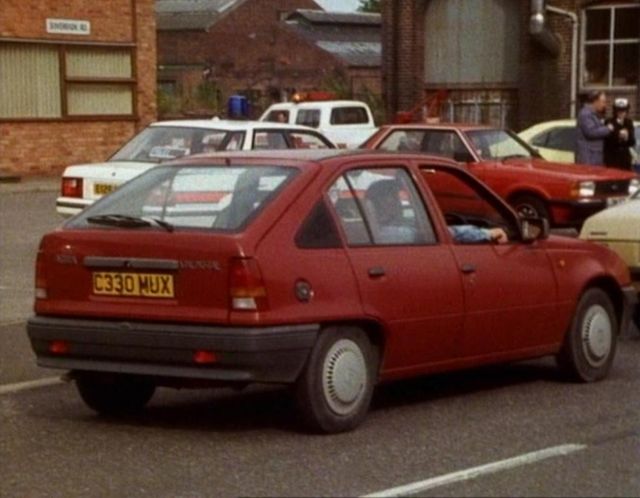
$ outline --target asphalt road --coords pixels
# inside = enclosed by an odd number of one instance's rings
[[[36,368],[25,335],[23,324],[31,309],[34,256],[40,234],[60,222],[53,212],[54,193],[0,194],[0,497],[152,496],[157,497],[282,496],[359,496],[418,482],[410,489],[422,496],[639,496],[640,486],[640,335],[634,333],[622,339],[612,374],[606,381],[591,386],[563,382],[550,359],[430,377],[378,387],[370,415],[363,426],[353,433],[333,436],[310,436],[300,431],[286,390],[254,388],[241,392],[226,390],[197,391],[160,389],[144,414],[123,419],[109,419],[96,416],[80,402],[72,383],[8,392],[2,388],[57,373]]]

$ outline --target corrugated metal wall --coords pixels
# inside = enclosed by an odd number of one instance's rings
[[[519,79],[519,65],[521,30],[520,11],[524,3],[517,0],[428,0],[425,21],[425,81],[427,85],[436,84],[458,85],[481,84],[517,84]]]

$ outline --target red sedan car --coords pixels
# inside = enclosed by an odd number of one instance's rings
[[[537,152],[511,132],[490,127],[471,125],[435,125],[420,124],[384,126],[364,144],[364,148],[392,151],[417,152],[449,158],[463,165],[500,195],[523,216],[547,218],[553,227],[580,226],[586,218],[605,208],[621,202],[640,189],[640,179],[633,173],[614,169],[552,162],[544,160]]]
[[[70,370],[83,400],[99,413],[120,413],[144,407],[157,386],[192,387],[271,383],[292,384],[301,414],[314,431],[337,432],[355,428],[366,415],[374,386],[380,381],[556,354],[560,365],[574,378],[588,382],[605,378],[613,362],[618,332],[628,323],[630,307],[636,297],[626,265],[609,249],[582,241],[548,236],[548,224],[541,219],[523,220],[477,179],[450,161],[428,156],[329,151],[299,152],[282,151],[187,158],[149,170],[42,238],[37,260],[35,315],[28,323],[28,333],[40,366]]]

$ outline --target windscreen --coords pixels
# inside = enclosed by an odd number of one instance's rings
[[[265,208],[294,176],[298,170],[294,168],[274,166],[204,166],[192,167],[160,166],[148,171],[88,208],[69,222],[68,226],[80,228],[98,225],[106,225],[132,228],[158,225],[167,228],[196,228],[229,231],[240,231]]]
[[[233,132],[222,130],[176,126],[151,126],[141,132],[119,150],[110,160],[119,161],[160,162],[194,154],[227,150],[235,150],[240,148],[241,143],[244,138],[244,133]]]

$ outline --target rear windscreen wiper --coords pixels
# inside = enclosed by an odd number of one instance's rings
[[[87,218],[88,223],[129,228],[134,228],[149,227],[155,225],[159,226],[169,232],[172,232],[174,229],[173,225],[163,220],[151,217],[138,217],[120,214],[105,214],[103,215],[91,216]]]

